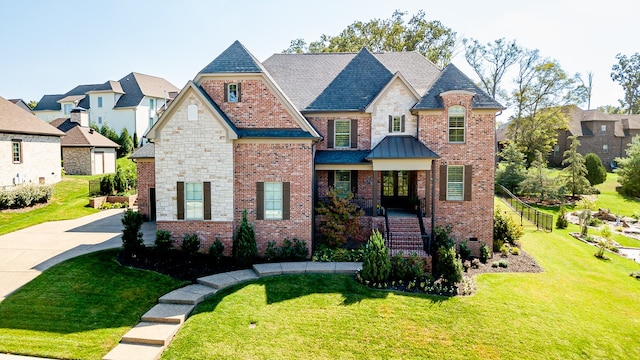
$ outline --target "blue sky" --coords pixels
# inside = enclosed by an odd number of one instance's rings
[[[321,34],[334,35],[356,20],[367,21],[374,18],[389,18],[396,8],[412,14],[423,8],[429,20],[437,20],[456,31],[459,38],[472,37],[485,43],[503,37],[516,40],[524,47],[541,50],[541,55],[556,59],[568,73],[594,72],[592,107],[609,104],[616,105],[623,94],[621,87],[609,78],[617,52],[629,55],[640,51],[637,25],[640,3],[634,0],[613,0],[590,2],[567,0],[512,1],[507,0],[455,1],[410,0],[324,1],[247,0],[233,1],[182,0],[178,1],[115,0],[103,1],[28,1],[0,0],[0,36],[2,40],[0,62],[0,97],[39,100],[43,94],[63,93],[78,85],[116,80],[133,71],[165,78],[180,88],[235,40],[239,40],[261,61],[289,46],[290,40],[301,37],[308,41],[317,40]],[[473,79],[478,80],[466,63],[461,47],[453,62]]]

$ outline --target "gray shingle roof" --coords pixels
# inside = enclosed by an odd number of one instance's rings
[[[237,40],[209,64],[202,69],[198,74],[219,73],[260,73],[264,71],[259,61],[253,57],[253,55]]]
[[[64,94],[52,95],[44,95],[40,100],[37,105],[33,110],[35,111],[50,110],[61,110],[61,104],[57,102],[65,98],[69,98],[70,100],[75,99],[77,100],[76,96],[83,96],[87,92],[101,85],[102,84],[88,84],[77,86]],[[77,106],[87,109],[89,108],[89,98],[90,97],[86,96],[81,99]]]
[[[41,120],[31,113],[23,109],[9,101],[1,97],[0,98],[0,132],[5,133],[28,134],[33,134],[57,136],[61,136],[65,134],[56,128]]]
[[[316,151],[315,160],[315,164],[341,164],[345,165],[362,164],[369,164],[369,162],[364,158],[369,154],[369,150],[360,151],[362,150],[320,150]]]
[[[115,108],[121,108],[134,107],[139,105],[144,97],[145,96],[158,98],[162,98],[169,95],[170,92],[176,92],[180,90],[164,79],[148,75],[133,72],[120,79],[119,82],[124,93],[119,99],[114,107]]]
[[[398,159],[435,158],[439,158],[439,155],[438,155],[413,136],[407,135],[400,136],[386,136],[365,158],[369,160],[374,159]]]
[[[472,92],[476,94],[473,98],[473,102],[472,106],[476,108],[503,109],[504,107],[477,86],[463,73],[453,64],[449,64],[442,72],[439,78],[435,81],[431,87],[418,103],[414,107],[414,109],[442,109],[444,106],[440,94],[443,92],[453,90],[464,90]]]
[[[52,121],[50,125],[55,126],[66,134],[61,140],[61,146],[66,147],[104,147],[117,148],[121,146],[90,128],[81,126],[77,122],[73,122],[70,118],[59,118]]]
[[[51,95],[45,95],[41,98],[36,106],[33,110],[35,111],[52,110],[60,110],[62,105],[56,101],[64,97],[64,94],[53,94]]]
[[[138,149],[130,156],[132,159],[141,158],[154,158],[155,156],[155,144],[148,141],[145,145]]]
[[[393,73],[400,72],[413,88],[422,96],[438,77],[442,71],[439,68],[426,58],[416,51],[409,52],[399,52],[375,53],[374,56]]]
[[[394,75],[367,50],[363,49],[356,55],[322,92],[304,111],[363,111]]]

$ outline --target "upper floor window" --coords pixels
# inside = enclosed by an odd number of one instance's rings
[[[98,118],[98,124],[101,125],[102,125],[103,121],[103,119],[100,115]]]
[[[335,126],[335,133],[334,131],[335,137],[334,144],[335,148],[349,148],[351,144],[351,120],[335,120],[334,124]]]
[[[198,120],[198,112],[197,105],[193,104],[189,105],[188,104],[187,110],[188,116],[188,120]]]
[[[185,209],[186,219],[203,219],[203,183],[185,183]]]
[[[604,152],[605,154],[608,153],[608,144],[604,144],[602,147],[603,154]]]
[[[455,166],[447,166],[447,179],[446,200],[455,200],[460,201],[464,199],[464,166],[453,165]]]
[[[405,115],[399,116],[395,116],[389,115],[389,133],[405,132]]]
[[[149,99],[149,106],[151,110],[155,110],[155,103],[154,99]]]
[[[101,96],[97,97],[97,99],[98,107],[101,108],[103,107],[103,98]]]
[[[465,143],[465,119],[466,111],[464,107],[460,106],[453,106],[449,108],[448,112],[449,124],[448,122],[449,136],[449,143]]]
[[[240,102],[241,100],[241,87],[239,83],[228,83],[230,84],[226,84],[225,95],[225,101],[228,102]]]
[[[64,112],[65,116],[66,115],[70,114],[70,112],[72,108],[72,104],[64,104],[63,108]]]
[[[22,163],[22,157],[21,140],[12,140],[12,155],[13,163]]]
[[[604,134],[602,135],[606,134],[607,130],[607,126],[605,125],[601,125],[601,134]]]

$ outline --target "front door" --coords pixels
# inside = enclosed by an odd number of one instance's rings
[[[384,171],[382,174],[382,206],[389,208],[406,208],[410,207],[410,190],[411,186],[410,183],[411,177],[409,171]]]

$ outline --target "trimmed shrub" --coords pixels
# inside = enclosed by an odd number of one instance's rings
[[[219,264],[223,256],[224,250],[224,245],[217,236],[215,240],[212,244],[209,249],[209,256],[213,264],[215,265]]]
[[[452,285],[462,280],[463,265],[460,259],[456,254],[455,248],[453,246],[448,248],[441,246],[438,250],[439,259],[436,266],[437,273],[447,284]]]
[[[362,262],[364,252],[364,248],[351,249],[341,248],[333,249],[325,246],[321,246],[318,250],[315,251],[312,257],[312,261],[331,262]]]
[[[391,270],[391,265],[387,249],[382,236],[377,230],[374,230],[368,241],[367,246],[364,253],[362,269],[361,273],[364,280],[375,281],[377,282],[384,281],[389,277]]]
[[[118,169],[114,177],[113,178],[113,187],[116,193],[124,193],[129,190],[129,186],[128,181],[124,172],[119,169]]]
[[[498,266],[502,268],[507,268],[509,264],[508,260],[501,260],[498,262]]]
[[[499,262],[497,261],[493,261],[491,265],[492,268],[497,268],[499,266]]]
[[[559,229],[564,229],[568,227],[568,220],[566,216],[566,211],[564,206],[560,206],[560,211],[558,217],[556,221],[556,228]]]
[[[452,224],[448,224],[445,226],[435,226],[434,231],[434,245],[436,249],[437,249],[443,246],[447,248],[453,247],[456,240],[452,237],[450,235],[452,231]]]
[[[517,247],[512,247],[510,250],[511,254],[515,256],[521,255],[520,254],[520,249]]]
[[[506,243],[516,246],[516,242],[524,233],[522,226],[516,224],[508,213],[501,211],[496,211],[494,214],[493,245],[493,251],[495,252],[499,251],[503,244]]]
[[[183,241],[181,246],[181,250],[190,256],[195,256],[199,251],[201,242],[196,233],[186,234],[183,237]]]
[[[26,184],[22,184],[7,190],[0,190],[0,210],[4,209],[15,208],[15,209],[28,207],[36,204],[48,202],[53,194],[53,188],[48,185]]]
[[[115,187],[114,180],[114,176],[110,174],[102,177],[100,181],[100,190],[101,194],[106,195],[112,195],[114,192]]]
[[[268,241],[267,244],[264,255],[265,259],[269,262],[277,261],[278,257],[278,249],[277,245],[275,241]]]
[[[593,153],[587,153],[584,158],[587,171],[586,177],[589,182],[591,186],[593,186],[604,183],[606,180],[607,174],[606,170],[603,165],[601,160],[597,154]]]
[[[471,257],[471,251],[468,246],[467,239],[459,244],[459,253],[460,257],[463,262],[470,259]]]
[[[143,222],[143,217],[141,213],[130,208],[125,211],[122,217],[121,221],[124,227],[122,231],[123,231],[122,239],[123,243],[123,249],[125,253],[133,255],[134,254],[144,247],[143,242],[143,235],[141,231],[141,227]]]
[[[412,254],[408,257],[403,256],[402,252],[400,252],[390,258],[391,268],[390,278],[398,280],[403,279],[410,280],[422,277],[424,274],[424,260],[416,254]]]
[[[248,222],[246,209],[243,211],[241,223],[236,232],[233,239],[233,243],[232,256],[240,265],[245,266],[252,264],[257,255],[257,247],[254,228]]]
[[[485,263],[486,263],[489,258],[491,258],[492,254],[491,251],[488,246],[484,243],[482,243],[480,247],[480,254],[479,258],[480,262]]]
[[[173,246],[173,241],[171,232],[167,230],[157,230],[156,232],[155,245],[156,249],[160,251],[166,251],[170,250]]]
[[[499,248],[502,257],[508,257],[508,256],[510,252],[510,248],[508,244],[504,244]]]

